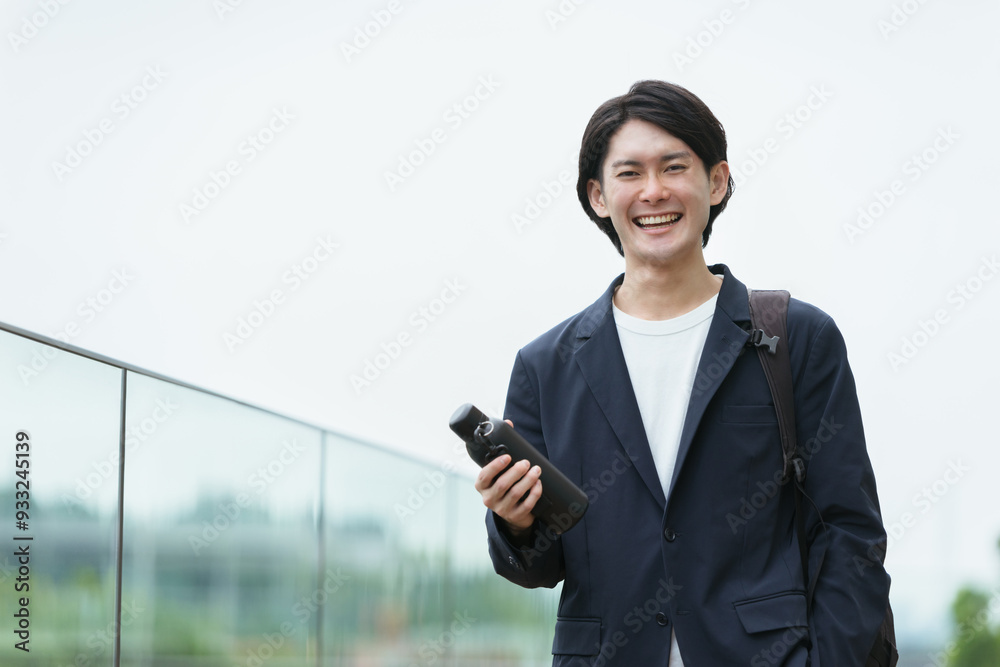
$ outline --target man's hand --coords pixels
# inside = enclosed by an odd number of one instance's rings
[[[493,481],[510,463],[511,457],[505,454],[492,461],[482,468],[475,482],[475,488],[482,495],[484,505],[494,512],[506,522],[512,535],[516,537],[524,537],[534,523],[535,519],[531,512],[542,492],[542,486],[539,478],[541,471],[538,466],[531,467],[527,460],[520,461]],[[508,424],[514,425],[507,419]]]

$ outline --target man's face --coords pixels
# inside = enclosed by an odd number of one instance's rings
[[[588,181],[588,192],[591,205],[600,217],[609,217],[622,242],[627,268],[643,265],[661,265],[695,259],[702,263],[701,238],[708,221],[710,207],[724,198],[728,184],[728,163],[720,162],[707,173],[702,161],[686,143],[654,124],[633,118],[626,122],[612,137],[602,169],[603,184],[596,179]]]

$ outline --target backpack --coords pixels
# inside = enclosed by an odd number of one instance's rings
[[[795,509],[795,524],[804,575],[808,573],[808,548],[805,541],[804,516],[802,509],[803,487],[806,472],[805,463],[797,449],[792,378],[788,348],[786,322],[790,294],[783,290],[748,290],[752,331],[747,345],[756,347],[772,396],[777,416],[783,453],[783,480],[792,481]],[[896,646],[892,610],[887,601],[885,615],[864,667],[895,667],[899,658]],[[816,573],[809,579],[807,593],[807,612],[811,610],[812,599],[822,559]]]

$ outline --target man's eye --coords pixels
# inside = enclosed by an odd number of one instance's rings
[[[667,167],[665,171],[681,171],[681,170],[685,169],[685,165],[678,164],[674,164]]]
[[[630,176],[637,175],[637,172],[633,171],[626,171],[618,173],[618,177]]]

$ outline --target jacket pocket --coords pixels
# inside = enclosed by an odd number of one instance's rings
[[[788,591],[764,597],[741,601],[734,603],[736,612],[745,630],[749,634],[794,627],[807,628],[806,597],[804,593],[799,591]]]
[[[723,405],[722,420],[723,423],[743,424],[777,424],[777,419],[775,409],[773,405]]]
[[[556,622],[552,651],[553,655],[571,655],[592,656],[598,654],[600,645],[601,619],[575,618],[558,618]]]

